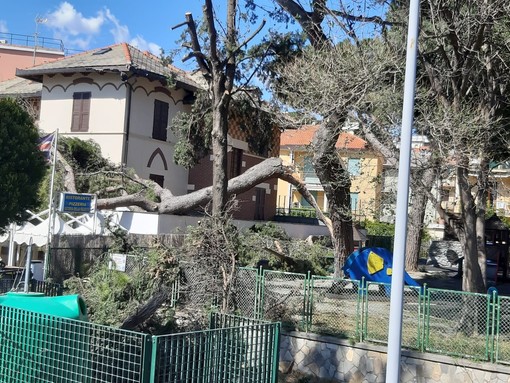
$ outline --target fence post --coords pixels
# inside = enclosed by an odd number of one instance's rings
[[[489,288],[488,292],[489,296],[490,308],[489,312],[488,325],[490,324],[489,335],[489,346],[488,344],[489,362],[496,363],[498,356],[498,340],[500,324],[500,300],[498,294],[497,288]]]
[[[358,307],[360,307],[357,323],[358,331],[359,332],[358,337],[360,342],[364,341],[366,337],[366,329],[367,325],[366,325],[368,309],[368,296],[367,298],[368,290],[366,285],[366,281],[363,276],[359,282],[358,280]]]
[[[144,337],[144,344],[142,364],[141,378],[143,383],[150,383],[155,382],[156,374],[156,367],[157,347],[155,344],[154,336],[146,335]]]
[[[427,284],[425,283],[419,291],[418,312],[418,327],[419,325],[418,334],[418,345],[417,343],[418,349],[422,352],[424,352],[425,346],[426,311],[425,303],[426,301],[427,288]]]
[[[273,351],[272,382],[270,383],[277,383],[278,381],[279,359],[279,355],[280,335],[280,331],[281,323],[275,323],[273,329],[274,327],[273,346]]]
[[[150,341],[151,346],[146,348],[149,350],[145,355],[148,355],[149,359],[147,361],[147,365],[150,365],[149,383],[156,383],[157,381],[158,356],[158,337],[154,335],[152,336],[148,336],[148,344]]]
[[[304,307],[303,319],[304,321],[304,328],[306,332],[310,331],[311,329],[313,305],[313,286],[314,288],[313,278],[309,270],[305,278]]]
[[[256,294],[257,306],[255,309],[255,319],[264,319],[264,305],[265,283],[265,272],[261,266],[257,271],[256,282]]]

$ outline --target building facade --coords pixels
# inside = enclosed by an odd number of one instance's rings
[[[349,172],[351,180],[351,210],[354,217],[357,221],[368,219],[372,220],[378,216],[380,209],[381,186],[380,177],[383,167],[383,159],[381,155],[370,148],[366,142],[351,131],[344,131],[340,135],[336,145],[337,152]],[[323,211],[328,212],[328,201],[321,184],[314,171],[312,164],[312,153],[310,147],[313,135],[318,130],[318,125],[308,125],[295,130],[287,130],[282,133],[280,143],[280,157],[286,162],[294,165],[296,171],[295,175],[298,179],[303,180]],[[288,211],[297,208],[306,209],[311,207],[308,203],[295,189],[289,182],[278,180],[278,198],[277,202],[279,211]]]

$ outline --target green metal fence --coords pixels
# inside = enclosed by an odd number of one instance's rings
[[[205,383],[240,382],[257,383],[261,382],[276,383],[277,379],[279,328],[278,324],[232,316],[212,314],[210,329],[202,331],[167,335],[154,337],[153,364],[151,382],[188,382]]]
[[[0,382],[13,383],[53,383],[58,382],[75,383],[165,383],[207,383],[243,381],[248,382],[275,383],[277,374],[279,339],[279,324],[230,316],[213,315],[209,330],[164,336],[155,336],[17,309],[0,306]]]
[[[243,290],[249,297],[250,310],[240,311],[243,315],[280,321],[290,329],[295,329],[360,341],[387,344],[389,319],[391,284],[360,281],[254,269],[239,269],[244,281]],[[405,348],[510,365],[510,297],[499,297],[496,293],[486,294],[476,294],[457,291],[405,286],[403,300],[402,344]]]

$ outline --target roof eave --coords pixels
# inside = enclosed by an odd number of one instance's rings
[[[83,67],[61,68],[39,69],[16,69],[16,76],[27,79],[39,82],[42,82],[44,75],[60,74],[65,73],[96,72],[119,72],[126,71],[127,68],[124,66],[109,66],[107,67]]]
[[[153,80],[158,80],[164,82],[168,81],[166,76],[132,66],[128,67],[122,66],[109,66],[107,67],[83,67],[63,68],[41,69],[16,69],[16,76],[26,79],[42,83],[44,75],[60,74],[86,72],[94,72],[98,73],[103,72],[119,73],[122,72],[129,71],[137,75],[137,76],[146,77]],[[191,91],[197,91],[199,88],[176,78],[176,85],[180,88]]]

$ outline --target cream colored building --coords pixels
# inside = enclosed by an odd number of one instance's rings
[[[135,169],[140,177],[153,180],[178,195],[187,193],[188,171],[172,162],[176,139],[168,127],[174,116],[180,111],[189,111],[197,84],[184,73],[176,68],[162,65],[161,60],[147,52],[143,52],[125,43],[104,47],[25,69],[16,69],[16,75],[26,80],[41,84],[40,99],[39,128],[48,134],[57,131],[61,135],[94,141],[99,144],[103,155],[113,162]],[[174,87],[167,86],[167,81],[172,76]]]

